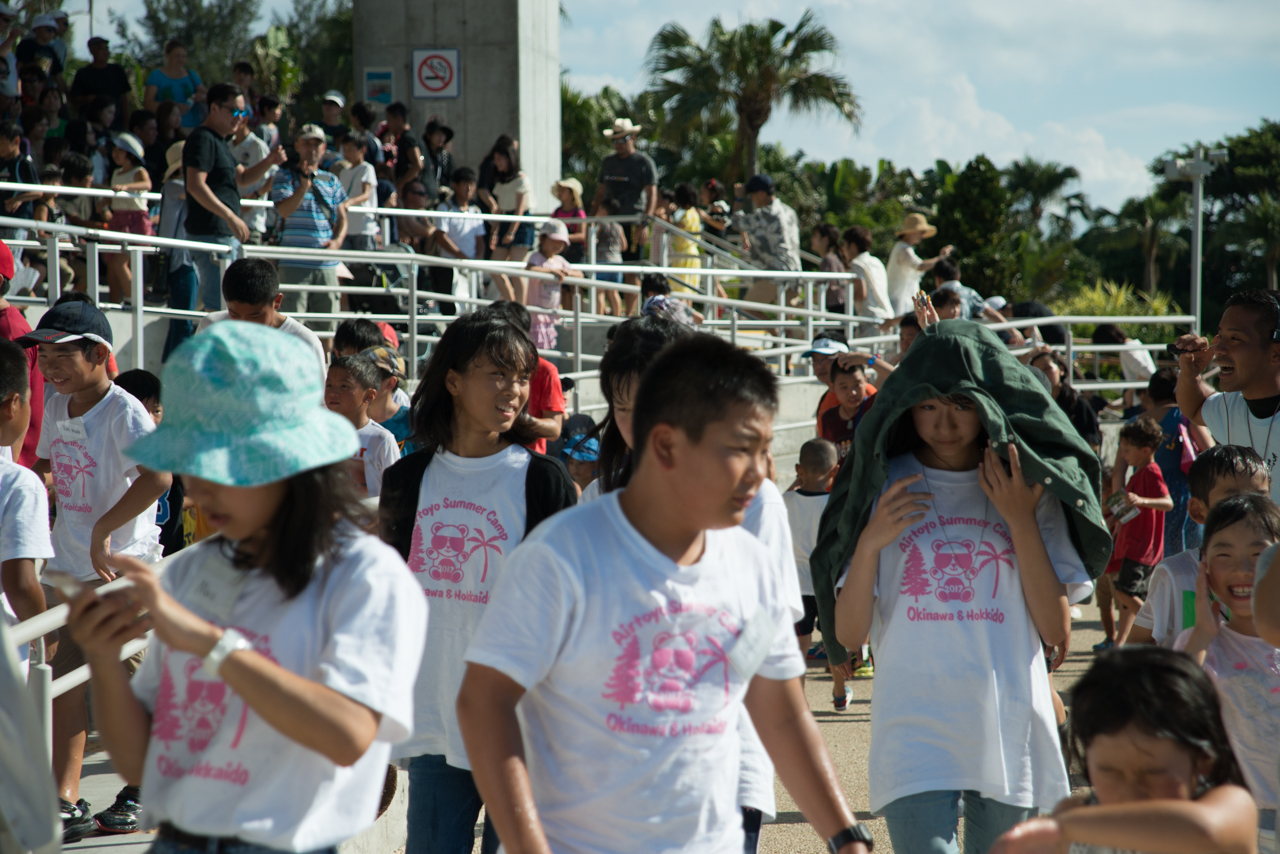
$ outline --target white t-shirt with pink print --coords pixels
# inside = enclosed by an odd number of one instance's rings
[[[58,508],[52,532],[55,555],[48,566],[71,573],[85,581],[99,578],[90,561],[90,540],[94,524],[121,499],[138,475],[136,464],[123,453],[133,442],[155,430],[155,423],[141,402],[113,383],[104,398],[81,417],[69,418],[70,395],[51,393],[45,395],[44,418],[36,456],[50,461]],[[157,549],[160,529],[155,523],[156,505],[153,501],[147,510],[111,533],[111,553],[145,557]]]
[[[979,485],[977,469],[958,473],[923,467],[912,453],[891,459],[885,489],[900,478],[923,472],[927,479],[912,484],[911,491],[934,493],[929,512],[880,553],[871,639],[876,666],[869,765],[870,807],[874,813],[899,798],[928,791],[972,790],[1005,804],[1049,810],[1071,793],[1061,750],[1042,644],[1023,595],[1017,559],[1008,527]],[[1071,601],[1082,599],[1093,586],[1071,541],[1062,505],[1046,490],[1035,513],[1049,558]]]
[[[525,483],[531,455],[525,448],[513,445],[495,455],[479,458],[463,458],[442,449],[435,452],[422,480],[408,563],[431,608],[431,620],[414,694],[414,725],[412,738],[397,746],[395,756],[444,755],[453,767],[471,769],[454,711],[465,668],[464,654],[486,609],[495,583],[503,574],[507,557],[524,537],[527,516]]]
[[[344,524],[347,539],[336,561],[318,567],[311,583],[298,595],[288,600],[274,579],[261,570],[250,571],[224,618],[202,609],[193,593],[195,577],[211,578],[211,560],[226,566],[225,541],[215,537],[184,550],[170,560],[162,580],[165,589],[205,618],[240,631],[258,652],[289,671],[329,687],[382,715],[373,744],[351,767],[340,767],[319,753],[288,738],[254,712],[221,678],[208,674],[197,656],[173,650],[154,637],[130,688],[153,716],[142,785],[145,826],[166,821],[191,834],[234,837],[282,851],[306,852],[335,845],[374,823],[392,744],[407,737],[412,725],[412,681],[419,667],[428,610],[400,556],[384,542]]]
[[[599,852],[742,852],[742,819],[737,797],[740,768],[740,719],[748,680],[733,662],[764,678],[783,680],[802,676],[804,664],[795,641],[791,610],[770,553],[741,527],[707,532],[704,554],[694,566],[678,566],[642,537],[622,513],[618,492],[562,512],[540,525],[511,557],[466,655],[466,661],[492,667],[528,690],[520,705],[527,763],[541,823],[556,854]],[[745,654],[753,636],[759,638],[759,660]]]

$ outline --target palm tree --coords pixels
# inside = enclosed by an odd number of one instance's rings
[[[1248,203],[1243,210],[1243,220],[1228,222],[1219,232],[1217,242],[1223,244],[1235,244],[1248,251],[1261,251],[1265,267],[1266,287],[1270,290],[1277,290],[1277,267],[1280,263],[1280,202],[1269,193],[1263,191],[1257,201]]]
[[[1043,217],[1047,205],[1057,201],[1065,200],[1064,191],[1066,185],[1081,178],[1078,170],[1070,166],[1063,166],[1055,161],[1040,162],[1027,155],[1021,161],[1015,160],[1004,171],[1005,184],[1013,204],[1027,211],[1029,227],[1038,228]]]
[[[1170,199],[1161,198],[1158,194],[1154,193],[1144,198],[1132,198],[1125,202],[1117,214],[1100,209],[1099,216],[1112,219],[1112,224],[1104,229],[1108,236],[1104,244],[1114,248],[1140,248],[1144,261],[1143,287],[1150,296],[1155,294],[1159,276],[1159,260],[1162,255],[1170,268],[1181,253],[1187,250],[1187,242],[1176,234],[1176,227],[1188,216],[1188,196],[1183,192]]]
[[[666,24],[654,37],[649,48],[647,62],[657,103],[665,107],[669,133],[678,135],[729,109],[737,116],[737,134],[732,165],[735,178],[741,165],[749,176],[758,170],[758,136],[775,106],[786,105],[794,115],[832,107],[857,129],[862,108],[844,76],[812,68],[817,59],[835,54],[838,45],[834,34],[818,22],[811,10],[806,10],[793,30],[777,20],[749,22],[733,30],[726,29],[718,16],[709,23],[705,44],[699,44],[687,30],[675,23]]]

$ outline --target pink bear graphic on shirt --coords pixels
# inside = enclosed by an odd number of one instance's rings
[[[86,497],[87,483],[88,479],[93,478],[97,463],[84,447],[77,442],[59,441],[55,443],[57,447],[52,451],[51,468],[57,494],[64,499],[72,499],[72,488],[79,482],[81,500]]]
[[[437,522],[431,528],[430,547],[426,549],[426,555],[430,562],[429,575],[436,580],[457,583],[461,581],[464,575],[460,565],[468,558],[466,537],[470,529],[464,525],[453,525]]]
[[[932,547],[935,556],[933,566],[929,573],[937,583],[935,594],[940,602],[958,602],[967,603],[973,600],[974,592],[972,582],[979,572],[974,565],[974,553],[977,545],[968,539],[960,542],[934,541]]]
[[[217,732],[226,713],[228,703],[226,682],[195,678],[203,663],[194,658],[187,662],[185,673],[187,680],[184,699],[179,712],[186,725],[185,735],[189,752],[198,753],[204,751]]]
[[[648,701],[651,708],[657,711],[671,710],[688,713],[694,706],[692,687],[698,680],[701,674],[697,671],[697,655],[698,635],[690,631],[679,634],[662,632],[655,636],[649,663],[644,672]]]

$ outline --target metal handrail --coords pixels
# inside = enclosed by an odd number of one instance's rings
[[[147,201],[160,201],[163,197],[161,193],[146,191],[142,192],[120,191],[101,188],[84,188],[59,185],[30,184],[0,181],[0,191],[12,190],[20,193],[31,192],[38,192],[45,195],[70,196],[81,196],[116,199],[141,199]],[[274,203],[269,201],[240,198],[241,207],[274,207]]]

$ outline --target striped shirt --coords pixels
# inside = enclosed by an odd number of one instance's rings
[[[318,171],[314,174],[311,187],[301,204],[286,220],[280,242],[280,246],[313,249],[323,248],[324,244],[333,239],[338,206],[348,198],[338,178],[329,172]],[[293,196],[298,183],[297,172],[283,168],[275,176],[270,198],[276,204]],[[301,259],[282,259],[279,265],[310,269],[335,268],[338,262]],[[324,200],[324,208],[316,199],[317,193]]]

